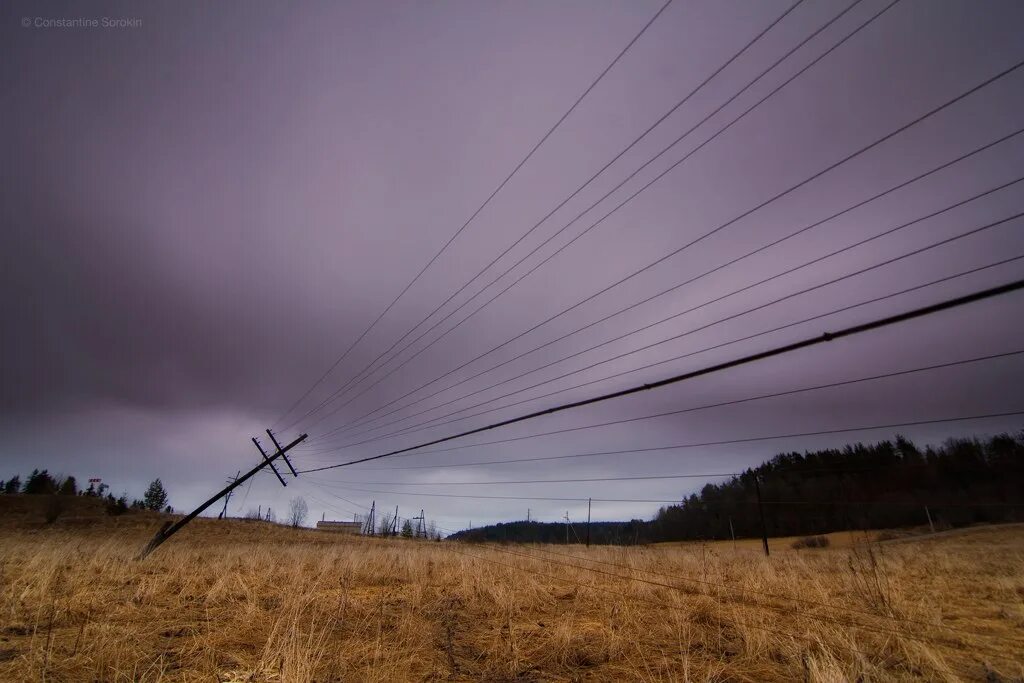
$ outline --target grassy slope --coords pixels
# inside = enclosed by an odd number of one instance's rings
[[[0,524],[0,680],[251,680],[255,681],[534,680],[854,680],[976,680],[991,674],[994,681],[1024,676],[1024,532],[1019,527],[995,528],[919,542],[799,551],[785,550],[764,559],[755,541],[733,549],[730,543],[611,548],[492,546],[358,538],[234,521],[199,520],[142,564],[131,559],[160,523],[156,516],[130,515],[34,528]],[[814,604],[768,597],[764,594],[797,596]]]

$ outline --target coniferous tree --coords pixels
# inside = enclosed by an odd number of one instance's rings
[[[144,495],[143,502],[145,508],[149,510],[158,511],[162,510],[168,504],[168,497],[160,479],[158,478],[150,483]]]
[[[24,485],[23,489],[23,493],[33,495],[54,494],[57,489],[56,483],[46,470],[33,470],[33,471]]]
[[[60,495],[68,495],[73,496],[78,494],[77,483],[75,477],[70,475],[64,479],[60,486],[59,491]]]

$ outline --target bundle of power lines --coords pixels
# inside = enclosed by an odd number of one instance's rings
[[[836,290],[849,281],[869,277],[929,252],[966,245],[976,236],[1021,229],[1023,212],[1011,210],[984,221],[963,224],[957,233],[895,253],[871,264],[650,341],[664,325],[825,264],[841,263],[840,257],[966,207],[1004,204],[1021,193],[1024,169],[965,196],[945,197],[940,205],[849,241],[820,255],[728,291],[708,294],[712,276],[751,263],[756,256],[779,254],[803,237],[825,234],[844,218],[941,177],[954,177],[1021,142],[1024,127],[992,133],[984,142],[829,212],[825,218],[794,224],[781,236],[680,276],[679,280],[594,316],[566,331],[556,331],[555,324],[637,284],[643,274],[723,233],[855,160],[866,158],[921,126],[982,98],[994,88],[1024,86],[1024,58],[986,75],[932,107],[893,122],[888,131],[725,220],[701,227],[683,244],[507,338],[410,386],[391,383],[389,396],[374,400],[372,392],[392,377],[400,383],[405,368],[573,246],[652,187],[665,184],[675,169],[697,162],[742,121],[811,72],[825,70],[842,50],[857,41],[879,40],[878,28],[901,2],[854,1],[803,31],[802,38],[598,197],[531,247],[529,240],[559,212],[619,166],[624,157],[690,103],[780,25],[803,21],[800,0],[778,15],[599,168],[470,277],[361,367],[345,364],[371,333],[534,157],[537,152],[672,6],[669,0],[643,26],[400,291],[304,392],[273,422],[279,432],[308,432],[312,438],[295,449],[294,460],[307,494],[324,507],[365,519],[371,505],[340,496],[337,491],[431,498],[670,504],[679,500],[645,497],[533,496],[458,490],[471,487],[722,478],[739,474],[728,471],[593,477],[571,476],[391,482],[383,472],[468,468],[517,463],[562,462],[613,455],[681,451],[715,446],[1009,418],[1024,415],[1024,404],[814,430],[783,430],[737,437],[692,440],[646,447],[591,450],[537,456],[432,462],[431,455],[631,424],[842,387],[879,384],[903,377],[937,375],[952,368],[975,368],[1018,360],[1024,345],[890,370],[853,374],[842,379],[747,395],[724,401],[698,402],[681,408],[483,441],[464,442],[467,437],[756,363],[891,326],[906,327],[928,316],[953,316],[956,310],[996,297],[1024,297],[1024,253],[1005,253],[994,259],[794,320],[774,318],[772,324],[653,362],[640,360],[650,351],[714,328],[775,311],[814,292]],[[582,565],[557,560],[558,552],[497,549],[512,556],[602,573],[599,561],[563,555]],[[396,465],[358,469],[379,473],[372,479],[328,479],[319,474],[383,459],[403,459]],[[782,80],[735,115],[725,116],[731,105],[763,82]],[[772,609],[799,613],[802,600],[790,596],[760,595]],[[658,319],[626,326],[626,315],[654,302],[660,307]],[[675,588],[695,580],[682,577],[639,578],[631,570],[621,578]],[[963,291],[964,283],[981,273],[1002,277],[998,285]],[[662,378],[610,391],[610,385],[662,369]],[[569,362],[602,349],[621,349],[624,343],[634,346],[572,368]],[[693,141],[681,156],[644,181],[642,173]],[[768,343],[769,336],[788,330],[814,330],[786,343]],[[455,486],[447,492],[398,491],[393,487]],[[587,342],[584,335],[617,326],[610,338]],[[880,302],[893,307],[887,316],[868,315]],[[577,347],[555,357],[556,346],[568,340]],[[801,500],[768,500],[767,505],[801,505]],[[702,354],[726,353],[725,360],[703,361]],[[481,561],[495,562],[471,551],[451,550]],[[857,626],[885,631],[874,614],[875,620]],[[959,296],[933,294],[960,285]],[[856,323],[836,323],[849,312]],[[912,306],[904,301],[922,299],[930,303]],[[535,571],[507,561],[514,570]]]

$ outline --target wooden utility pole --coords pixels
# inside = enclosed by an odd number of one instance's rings
[[[224,488],[187,515],[174,523],[168,522],[159,530],[145,547],[140,554],[139,559],[144,559],[178,531],[200,514],[230,492],[252,477],[265,467],[272,464],[275,459],[281,458],[288,462],[286,452],[308,438],[308,434],[303,434],[283,448],[279,447],[276,453],[268,457],[257,442],[257,446],[265,459],[246,473],[236,478]]]
[[[372,536],[375,535],[375,499],[372,503],[367,520],[364,530],[364,534]]]
[[[225,496],[223,508],[221,512],[218,516],[218,519],[222,519],[226,517],[229,500],[232,495],[233,491],[229,491]],[[233,478],[229,478],[227,481],[229,484],[236,480],[241,475],[240,469]]]
[[[770,556],[767,533],[762,499],[759,484],[759,476],[755,474],[754,478],[757,497],[761,525],[763,545],[764,551],[766,556]]]
[[[565,542],[567,546],[569,542],[569,518],[568,511],[566,511],[565,518]]]
[[[412,519],[417,520],[417,524],[415,532],[415,537],[425,537],[426,535],[425,520],[424,511],[422,508],[419,517],[415,517]]]
[[[588,498],[588,509],[587,526],[586,547],[590,548],[591,536],[591,500],[592,499]]]
[[[926,516],[930,527],[931,533],[935,534],[935,529],[933,521],[931,516],[930,511],[926,504],[924,508],[925,510]]]
[[[391,536],[397,535],[398,523],[398,506],[396,505],[395,513],[392,521],[391,530]]]

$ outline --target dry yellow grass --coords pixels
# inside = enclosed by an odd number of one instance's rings
[[[614,548],[487,546],[346,537],[239,522],[198,521],[142,563],[132,559],[153,531],[154,519],[125,517],[99,526],[0,530],[0,680],[107,681],[703,680],[1014,680],[1024,675],[1024,530],[1018,527],[995,528],[922,541],[848,548],[778,552],[767,560],[754,548],[733,549],[730,543]],[[797,596],[808,603],[768,596]]]

